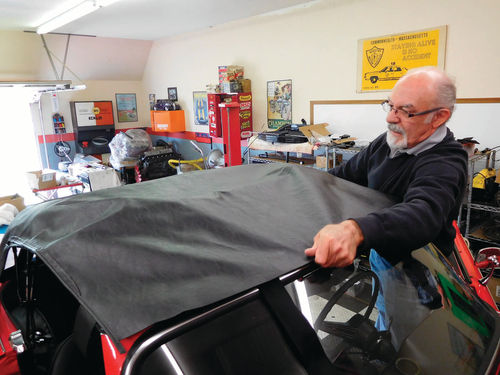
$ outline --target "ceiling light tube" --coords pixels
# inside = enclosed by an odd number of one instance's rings
[[[104,7],[105,7],[119,1],[120,0],[99,0],[97,1],[99,6]]]
[[[62,26],[86,15],[100,8],[100,6],[95,1],[89,0],[91,1],[85,1],[55,17],[41,25],[37,29],[37,34],[44,34],[56,29]]]

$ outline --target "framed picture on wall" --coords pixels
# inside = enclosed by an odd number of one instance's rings
[[[269,129],[275,129],[292,122],[292,81],[290,80],[267,81],[267,124]]]
[[[208,110],[207,91],[194,91],[193,94],[193,101],[194,119],[196,125],[208,125]]]
[[[168,95],[168,99],[173,101],[177,101],[178,100],[177,93],[177,88],[175,87],[170,87],[167,89]]]
[[[154,110],[154,107],[156,102],[156,98],[155,94],[149,94],[149,98],[150,110]]]
[[[138,122],[137,106],[136,99],[136,94],[115,94],[116,98],[116,102],[118,122]]]

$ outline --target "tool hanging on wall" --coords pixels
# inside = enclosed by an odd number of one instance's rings
[[[68,171],[68,167],[72,162],[72,160],[69,155],[71,152],[71,146],[66,142],[62,141],[58,141],[55,145],[54,148],[54,152],[57,156],[61,158],[59,163],[58,164],[58,169],[63,172],[67,172]]]
[[[65,123],[64,121],[64,117],[58,113],[56,113],[52,116],[54,129],[55,134],[61,134],[66,133]]]

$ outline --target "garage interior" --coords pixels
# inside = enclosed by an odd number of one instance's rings
[[[426,57],[417,44],[400,45],[415,58],[366,67],[363,41],[383,40],[394,36],[438,32],[436,65],[456,79],[458,100],[455,112],[447,125],[469,153],[467,190],[456,223],[474,254],[486,247],[500,247],[500,123],[500,76],[495,72],[499,64],[500,4],[497,0],[460,1],[360,0],[220,0],[107,0],[38,0],[0,1],[0,155],[2,176],[0,180],[0,241],[19,211],[43,202],[179,175],[249,164],[288,163],[324,171],[346,162],[387,129],[380,103],[387,99],[393,86],[406,70],[403,61],[413,66]],[[496,304],[500,305],[500,275],[497,269],[488,285]],[[66,23],[51,26],[49,21],[82,7],[87,11]]]
[[[452,1],[427,2],[432,12],[422,12],[423,5],[412,2],[320,1],[281,0],[272,2],[214,2],[192,1],[180,4],[168,1],[144,1],[122,0],[105,5],[46,34],[36,34],[37,27],[64,11],[84,2],[50,1],[7,3],[2,9],[0,32],[2,58],[0,74],[0,103],[4,115],[0,138],[3,175],[0,191],[1,198],[18,194],[28,204],[54,197],[89,191],[89,170],[68,167],[74,160],[95,161],[111,166],[109,142],[117,135],[133,129],[143,129],[147,134],[142,141],[165,148],[141,153],[136,146],[131,160],[115,162],[117,177],[110,171],[90,174],[96,189],[176,174],[177,169],[198,169],[199,164],[183,162],[209,157],[212,167],[224,164],[287,161],[323,168],[348,157],[384,130],[384,118],[370,121],[371,113],[364,113],[363,100],[376,106],[389,95],[383,90],[359,90],[359,39],[444,27],[447,35],[442,40],[444,69],[457,80],[459,104],[449,125],[457,139],[473,140],[466,146],[478,152],[471,160],[470,170],[481,188],[465,200],[460,222],[466,236],[485,245],[499,242],[495,167],[499,130],[494,124],[498,113],[498,76],[489,72],[498,59],[498,51],[488,37],[498,34],[498,25],[488,18],[498,13],[496,1],[484,0],[477,4],[456,4]],[[251,95],[244,134],[224,153],[229,137],[222,134],[222,128],[209,128],[207,95],[216,91],[231,92],[229,79],[233,81],[233,90],[242,92],[241,82]],[[327,123],[329,133],[342,142],[314,150],[310,146],[292,145],[266,148],[266,131],[273,130],[283,123],[296,124],[287,142],[297,134],[297,127],[303,124]],[[108,107],[109,122],[97,128],[75,122],[75,110],[92,102],[102,102]],[[269,99],[269,88],[288,84],[294,89],[288,106]],[[77,186],[33,193],[42,177],[49,180],[43,186],[67,184]],[[158,126],[165,118],[177,114],[174,127],[167,129]],[[47,169],[55,173],[41,176],[25,173]],[[129,104],[133,101],[133,114],[127,114]],[[166,105],[182,112],[164,111]],[[123,137],[123,133],[115,143],[124,145]],[[227,66],[236,70],[227,75]],[[352,106],[341,109],[344,101]],[[330,107],[339,114],[329,115]],[[224,95],[216,94],[219,102]],[[118,146],[117,153],[125,151]]]

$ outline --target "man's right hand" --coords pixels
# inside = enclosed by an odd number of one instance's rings
[[[314,238],[314,242],[312,247],[305,250],[306,256],[315,256],[315,262],[323,267],[345,267],[353,263],[355,258],[358,245],[363,241],[363,234],[357,223],[353,220],[347,220],[337,224],[330,224],[325,226],[318,232]]]

